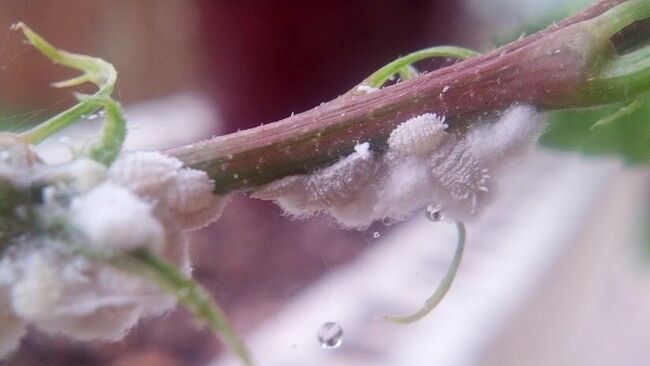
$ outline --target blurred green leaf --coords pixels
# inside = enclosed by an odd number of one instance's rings
[[[558,111],[550,113],[548,129],[540,141],[543,145],[562,150],[575,150],[590,155],[607,155],[620,157],[629,164],[641,163],[650,160],[650,96],[646,95],[640,99],[640,105],[635,109],[604,125],[591,129],[592,125],[618,111],[628,104],[620,104],[590,109]]]

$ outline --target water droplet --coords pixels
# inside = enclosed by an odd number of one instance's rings
[[[319,329],[317,334],[318,340],[322,348],[327,349],[331,349],[338,348],[343,342],[343,330],[341,326],[337,323],[333,322],[326,322]]]
[[[94,114],[87,115],[86,118],[88,120],[94,120],[100,117],[99,113],[92,113]]]
[[[444,218],[444,214],[443,214],[441,206],[436,204],[431,204],[427,206],[425,215],[430,221],[434,222],[438,222],[443,220]]]
[[[380,237],[382,235],[379,232],[375,231],[374,233],[373,231],[372,237],[375,238],[375,239]]]

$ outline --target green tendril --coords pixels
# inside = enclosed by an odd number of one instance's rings
[[[131,253],[129,257],[133,265],[125,265],[126,261],[117,261],[117,266],[130,270],[134,270],[156,283],[164,290],[175,296],[182,305],[193,314],[195,318],[208,324],[212,330],[221,335],[228,346],[237,356],[243,365],[250,366],[254,365],[251,355],[244,343],[240,340],[228,321],[224,312],[201,285],[193,279],[183,274],[173,265],[143,249],[139,249]]]
[[[453,46],[437,46],[417,51],[397,59],[381,68],[368,77],[361,85],[365,85],[374,88],[380,88],[397,73],[403,80],[411,79],[418,75],[417,70],[411,65],[417,62],[426,59],[436,57],[442,57],[453,58],[461,60],[479,55],[479,53],[469,49]]]
[[[113,92],[117,75],[116,71],[111,64],[99,58],[76,54],[57,49],[43,38],[21,22],[16,24],[11,28],[21,30],[29,42],[40,52],[55,63],[82,71],[82,75],[63,81],[55,83],[52,86],[61,88],[75,86],[87,82],[96,84],[99,90],[92,96],[100,98],[109,98]],[[96,102],[82,102],[58,114],[32,129],[21,134],[21,138],[26,142],[32,144],[37,144],[55,133],[80,120],[85,116],[94,113],[102,106]]]
[[[458,233],[457,247],[451,264],[448,270],[435,291],[425,302],[421,308],[412,314],[404,316],[383,316],[384,319],[395,323],[407,324],[418,321],[431,312],[441,301],[447,293],[453,282],[460,264],[463,254],[466,238],[466,230],[464,224],[461,222],[456,222],[456,226]]]
[[[106,112],[106,118],[99,141],[88,147],[87,154],[92,159],[109,167],[118,156],[121,150],[126,137],[126,121],[121,107],[119,103],[109,97],[95,96],[77,95],[77,98],[83,103],[93,105],[102,106]]]

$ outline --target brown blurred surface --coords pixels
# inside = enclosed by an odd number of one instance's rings
[[[114,64],[119,73],[116,95],[124,103],[145,100],[181,91],[195,89],[200,72],[201,58],[197,55],[200,40],[197,33],[198,17],[197,7],[192,3],[175,0],[143,0],[139,1],[121,0],[102,1],[52,0],[45,1],[31,0],[3,0],[0,5],[0,108],[10,108],[10,112],[50,107],[50,114],[73,102],[70,89],[58,90],[48,85],[52,82],[76,75],[76,71],[55,66],[23,42],[20,32],[10,31],[11,24],[22,21],[60,48],[79,53],[102,57]]]

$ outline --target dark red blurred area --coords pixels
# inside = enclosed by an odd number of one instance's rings
[[[206,1],[200,2],[202,25],[206,37],[205,62],[210,75],[205,81],[207,87],[214,92],[228,131],[242,129],[277,120],[308,109],[342,94],[378,68],[399,56],[421,48],[452,41],[457,7],[456,1],[397,0],[324,1],[320,2],[292,1]]]

